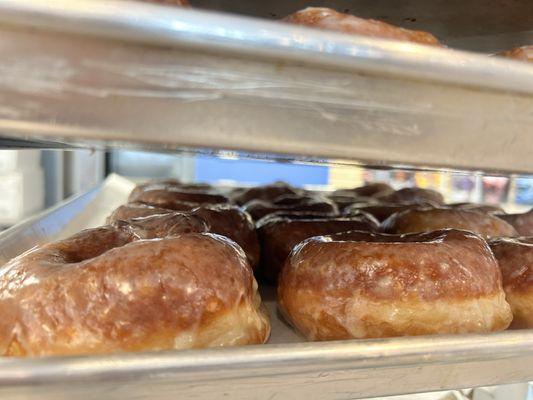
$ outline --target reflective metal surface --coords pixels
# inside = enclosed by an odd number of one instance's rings
[[[352,399],[375,396],[526,381],[533,379],[533,331],[527,330],[481,335],[436,336],[312,343],[305,343],[278,317],[272,290],[265,287],[263,294],[271,314],[273,333],[268,345],[215,349],[33,359],[0,359],[0,397],[12,400],[24,399],[55,400],[78,398],[86,400],[116,399],[139,399],[162,400],[181,398],[216,399],[222,398],[243,399],[307,398],[312,399]],[[111,176],[103,185],[40,216],[0,234],[0,253],[2,262],[39,243],[70,234],[85,227],[98,225],[111,210],[125,200],[132,186],[131,182],[117,176]]]
[[[60,0],[45,2],[37,0],[0,0],[0,134],[21,139],[42,138],[77,144],[92,141],[137,143],[155,148],[215,148],[306,157],[317,160],[328,158],[355,160],[370,164],[407,165],[531,173],[530,150],[533,145],[533,66],[476,54],[339,34],[285,25],[278,22],[214,13],[120,1]]]

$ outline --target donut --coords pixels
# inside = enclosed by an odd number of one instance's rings
[[[367,213],[371,215],[381,222],[385,220],[389,217],[395,213],[410,209],[416,208],[420,208],[422,206],[418,204],[403,204],[379,203],[371,203],[366,202],[362,203],[355,203],[349,207],[345,208],[343,214],[350,215],[354,213],[363,212]]]
[[[211,347],[264,343],[269,336],[269,322],[262,309],[253,275],[242,250],[230,239],[210,233],[190,233],[176,234],[179,229],[173,228],[172,235],[152,240],[139,239],[135,232],[139,227],[130,229],[122,222],[116,226],[106,226],[83,231],[69,238],[32,249],[4,265],[0,277],[0,354],[11,356],[47,356]]]
[[[448,228],[452,228],[470,231],[476,233],[485,238],[513,236],[518,235],[515,229],[509,224],[503,220],[493,215],[476,211],[459,209],[439,208],[413,208],[393,214],[381,224],[381,228],[383,232],[394,233],[409,233],[424,232]]]
[[[178,180],[174,179],[166,179],[168,180],[151,181],[140,184],[135,187],[130,194],[130,197],[134,198],[144,191],[157,190],[181,190],[204,193],[205,192],[212,192],[217,190],[214,187],[208,184],[202,183],[191,183],[187,184],[183,183]]]
[[[496,205],[484,204],[480,204],[465,202],[457,203],[448,204],[447,207],[477,211],[489,213],[500,213],[504,214],[504,210],[500,206]]]
[[[334,202],[324,197],[312,196],[303,196],[293,197],[291,196],[288,202],[289,197],[281,196],[279,201],[252,200],[245,204],[242,209],[250,214],[255,221],[260,219],[269,214],[277,212],[309,212],[332,213],[338,213],[338,209]]]
[[[328,234],[352,230],[377,230],[379,224],[374,218],[367,214],[361,214],[357,216],[329,218],[311,217],[300,218],[296,217],[280,217],[265,219],[256,225],[261,246],[262,252],[260,271],[261,275],[267,279],[270,283],[276,283],[279,274],[287,257],[293,248],[300,242],[312,236]]]
[[[241,188],[234,190],[231,196],[232,201],[240,205],[244,205],[253,200],[260,200],[270,202],[284,195],[302,195],[302,190],[293,187],[283,182],[275,182],[275,183],[267,185],[253,187],[251,188]]]
[[[117,207],[107,219],[108,224],[121,220],[127,220],[134,218],[146,217],[152,215],[162,215],[175,214],[193,217],[199,219],[206,224],[206,231],[218,234],[229,238],[236,242],[244,251],[253,269],[258,265],[260,254],[259,244],[253,221],[249,215],[236,206],[226,204],[208,205],[192,208],[188,211],[177,213],[172,210],[148,205],[140,203],[131,203]]]
[[[422,234],[392,235],[356,231],[310,238],[297,245],[287,259],[280,276],[278,288],[278,305],[284,318],[306,338],[311,341],[392,337],[397,336],[499,331],[508,327],[512,316],[502,288],[499,267],[486,242],[479,236],[469,232],[456,230],[441,230]]]
[[[444,204],[444,199],[441,193],[431,189],[415,188],[404,188],[390,193],[386,192],[377,194],[375,198],[384,203],[411,204],[431,204],[440,205]]]
[[[503,214],[499,213],[495,215],[504,220],[513,226],[520,236],[533,236],[533,208],[527,212],[515,214]]]
[[[506,298],[511,307],[513,317],[511,328],[533,328],[533,237],[522,237],[520,238],[506,238],[496,239],[489,242],[491,248],[499,264],[502,273],[503,287],[506,294]]]
[[[341,13],[329,8],[321,8],[309,7],[283,18],[285,22],[327,30],[372,37],[404,41],[427,45],[440,46],[439,41],[431,34],[426,32],[409,30],[391,25],[381,21],[370,19],[364,19],[348,14]]]
[[[526,46],[518,47],[510,50],[499,53],[496,55],[499,56],[509,58],[521,61],[533,62],[533,45]]]
[[[143,190],[133,190],[128,199],[128,202],[134,202],[143,203],[159,207],[180,210],[186,209],[192,205],[229,203],[229,199],[225,196],[219,193],[193,189],[171,186],[166,187],[150,187]]]
[[[393,192],[392,187],[385,183],[378,182],[372,183],[359,187],[348,189],[340,189],[333,191],[332,195],[346,196],[367,197],[371,197],[380,194]]]

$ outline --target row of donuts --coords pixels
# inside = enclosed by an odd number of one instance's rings
[[[506,328],[512,319],[501,285],[501,273],[485,239],[489,240],[502,266],[505,289],[515,315],[513,325],[517,327],[530,326],[530,307],[523,311],[523,297],[515,301],[517,288],[523,291],[524,285],[517,285],[517,269],[524,267],[516,259],[511,261],[507,249],[513,247],[518,258],[531,257],[528,239],[499,239],[533,234],[533,213],[507,215],[500,207],[465,203],[446,205],[440,193],[429,189],[408,188],[395,191],[387,185],[379,183],[353,189],[324,193],[303,190],[281,183],[246,189],[236,189],[223,195],[214,187],[181,185],[173,181],[139,186],[130,197],[131,203],[120,208],[110,219],[116,218],[126,210],[132,211],[152,207],[149,203],[181,210],[191,207],[189,200],[234,202],[254,218],[262,255],[250,257],[258,275],[275,284],[284,265],[286,273],[278,289],[281,309],[288,320],[309,339],[317,340],[414,334],[483,331]],[[378,313],[373,316],[375,324],[383,328],[380,333],[371,329],[355,328],[347,329],[344,323],[336,327],[337,335],[318,329],[325,317],[331,329],[332,321],[347,320],[360,324],[373,318],[350,313],[345,315],[325,305],[328,298],[337,306],[356,299],[360,302],[365,296],[359,292],[361,281],[365,277],[370,288],[380,288],[381,295],[394,289],[384,287],[384,282],[396,287],[398,300],[403,302],[412,296],[418,307],[428,307],[420,283],[420,279],[433,296],[441,292],[432,286],[456,288],[442,294],[443,298],[471,297],[465,306],[474,315],[457,315],[457,326],[451,327],[452,316],[438,324],[433,321],[422,330],[420,323],[423,313],[411,311],[411,318],[397,317],[412,328],[394,328],[395,320],[381,321]],[[305,239],[328,234],[327,240],[349,242],[339,247],[376,244],[375,254],[361,263],[355,255],[348,261],[353,274],[359,270],[358,279],[350,289],[351,299],[332,296],[326,290],[317,295],[317,287],[307,288],[301,305],[297,300],[310,277],[296,278],[303,269],[296,268],[291,275],[293,259],[299,259],[298,266],[307,264],[300,256]],[[418,250],[428,245],[424,269],[451,269],[453,273],[428,278],[420,269],[417,250],[413,252],[413,242]],[[327,255],[314,265],[315,271],[322,271],[326,266],[333,271],[341,271],[337,261],[343,251],[338,249],[333,252],[323,250]],[[330,271],[327,276],[316,276],[315,281],[335,286],[343,281]],[[404,252],[412,252],[412,261],[397,262]],[[403,281],[393,275],[401,270],[410,271]],[[366,276],[372,272],[382,277],[374,283]],[[458,259],[449,260],[451,252],[439,248],[456,250]],[[243,244],[235,233],[227,231],[223,233]],[[380,268],[390,270],[391,276],[377,274]],[[247,237],[252,243],[254,234],[248,228]],[[314,291],[316,304],[306,297]],[[383,250],[383,243],[390,243],[389,253]],[[490,308],[488,298],[493,300],[496,311]],[[389,301],[372,298],[373,304]],[[301,320],[311,323],[312,327],[302,325]],[[492,312],[497,324],[488,317]],[[326,241],[319,237],[308,241]],[[485,298],[484,307],[477,303]],[[464,271],[472,274],[466,279]],[[460,278],[464,280],[461,285],[456,281]],[[312,308],[306,315],[303,310]]]
[[[410,30],[392,25],[378,20],[361,18],[350,14],[339,12],[330,8],[322,7],[307,7],[283,18],[282,21],[293,24],[301,25],[324,30],[335,31],[351,34],[404,41],[433,46],[443,46],[439,40],[433,35],[427,32]],[[504,57],[529,62],[533,62],[533,45],[526,45],[498,53],[496,56]],[[150,2],[167,4],[179,6],[189,6],[189,0],[143,0]]]

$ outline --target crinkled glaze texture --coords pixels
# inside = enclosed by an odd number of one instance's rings
[[[444,230],[424,234],[404,235],[389,235],[364,232],[351,232],[308,239],[297,246],[288,258],[281,274],[278,289],[278,298],[281,311],[293,325],[310,340],[324,340],[464,332],[484,332],[506,328],[512,318],[501,285],[501,278],[497,263],[485,241],[478,236],[464,231]]]
[[[258,233],[262,251],[261,268],[261,273],[269,282],[276,283],[280,272],[287,257],[292,250],[297,244],[306,239],[313,236],[329,234],[345,231],[356,230],[367,230],[372,231],[377,230],[378,226],[374,219],[362,215],[354,217],[321,218],[307,219],[298,219],[278,217],[270,220],[258,227]]]
[[[498,217],[504,220],[513,226],[520,236],[533,236],[533,209],[527,212],[523,213],[515,214],[497,214]]]
[[[422,209],[410,209],[394,214],[382,223],[382,229],[384,232],[397,233],[403,233],[426,232],[441,229],[452,228],[465,230],[474,232],[486,238],[499,237],[517,236],[516,230],[509,224],[503,220],[490,214],[476,211],[455,209],[439,208],[424,208]]]
[[[513,315],[512,328],[533,328],[533,237],[511,238],[494,240],[490,242],[491,248],[499,264],[502,273],[503,285],[507,300],[511,307]]]
[[[533,45],[526,46],[518,47],[507,51],[496,54],[500,56],[517,60],[525,61],[529,62],[533,62]]]
[[[269,323],[261,309],[254,278],[242,250],[226,237],[205,233],[193,233],[150,240],[140,240],[128,230],[108,226],[80,232],[71,238],[33,249],[12,260],[1,269],[0,277],[0,352],[5,355],[32,356],[103,353],[125,351],[173,349],[257,343],[265,342],[269,333]]]
[[[409,204],[444,204],[444,199],[441,193],[434,190],[414,187],[415,188],[406,188],[400,189],[391,193],[384,192],[386,193],[376,195],[377,199],[384,203]]]
[[[186,212],[180,212],[179,214],[193,218],[201,219],[206,225],[206,231],[216,233],[227,237],[233,240],[242,247],[246,254],[252,268],[254,268],[258,265],[260,252],[258,239],[253,221],[249,215],[236,206],[225,204],[218,205],[209,205],[198,207]],[[115,221],[154,215],[178,214],[174,210],[151,206],[139,203],[130,203],[117,208],[107,219],[110,224]]]
[[[243,205],[253,200],[273,201],[277,198],[284,195],[299,195],[303,193],[302,190],[291,186],[283,182],[277,182],[272,184],[247,188],[239,188],[234,191],[231,197],[234,202],[240,205]]]
[[[428,45],[440,46],[439,41],[431,34],[426,32],[409,30],[391,25],[381,21],[370,19],[364,19],[348,14],[341,13],[329,8],[320,8],[308,7],[284,18],[286,22],[328,30],[338,31],[345,33],[411,42]]]

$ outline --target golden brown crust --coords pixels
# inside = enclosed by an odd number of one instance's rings
[[[216,233],[227,237],[233,240],[242,247],[245,252],[252,267],[255,268],[259,262],[259,244],[253,221],[249,215],[236,206],[225,204],[218,205],[209,205],[198,207],[186,212],[180,212],[181,215],[188,216],[202,220],[206,225],[206,231]],[[148,205],[140,203],[130,203],[117,208],[107,219],[108,223],[112,223],[119,220],[125,220],[153,215],[179,214],[172,210]]]
[[[513,226],[520,236],[533,236],[533,208],[527,212],[515,214],[495,214],[500,218],[504,220]]]
[[[330,30],[353,34],[388,39],[412,42],[427,45],[440,46],[439,41],[430,33],[419,31],[414,31],[394,26],[381,21],[370,19],[364,19],[348,14],[344,14],[328,8],[320,8],[308,7],[284,18],[284,21],[292,23],[326,30]]]
[[[296,246],[284,265],[278,288],[278,298],[281,310],[298,329],[311,340],[322,340],[463,332],[484,332],[507,328],[511,318],[509,307],[504,298],[498,265],[485,241],[478,236],[464,231],[445,230],[422,234],[400,235],[375,234],[367,232],[350,232],[308,239]]]
[[[424,232],[449,228],[460,229],[470,231],[478,234],[485,238],[498,237],[517,236],[517,232],[511,225],[499,218],[490,214],[476,211],[444,208],[417,208],[407,210],[394,214],[382,223],[382,231],[392,233],[405,233]]]
[[[533,45],[526,46],[519,47],[503,52],[496,54],[499,56],[513,59],[522,61],[533,62]]]
[[[267,338],[269,330],[268,322],[260,310],[252,274],[242,250],[228,239],[213,234],[195,233],[150,240],[137,240],[131,235],[113,227],[104,227],[82,232],[75,237],[34,249],[14,259],[3,268],[0,278],[0,311],[4,317],[0,323],[0,350],[2,354],[35,355],[56,355],[198,347],[254,343],[263,343]],[[105,235],[109,245],[99,254],[91,249],[91,241],[96,240],[103,244]],[[80,243],[89,247],[79,254]]]
[[[377,221],[365,215],[351,217],[321,218],[313,218],[307,217],[303,219],[291,217],[280,217],[263,220],[257,224],[258,229],[258,233],[262,251],[261,268],[261,273],[268,281],[273,283],[277,282],[278,275],[281,270],[285,260],[291,251],[297,244],[306,239],[313,236],[321,235],[353,230],[377,230],[378,226]]]

